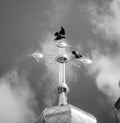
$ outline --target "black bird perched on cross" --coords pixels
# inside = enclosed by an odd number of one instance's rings
[[[65,38],[65,31],[63,27],[60,28],[62,29],[58,32],[57,31],[54,35],[57,37],[53,40],[60,40],[64,38]]]
[[[82,54],[81,56],[77,51],[72,51],[73,56],[74,55],[76,59],[81,58],[82,58]]]

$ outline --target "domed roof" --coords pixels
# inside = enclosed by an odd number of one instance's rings
[[[97,122],[96,118],[92,115],[76,107],[69,104],[66,105],[56,106],[50,108],[46,108],[43,112],[40,117],[36,123],[97,123]]]

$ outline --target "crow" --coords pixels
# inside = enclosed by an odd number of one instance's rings
[[[81,55],[76,51],[72,51],[72,53],[75,57],[77,59],[82,57],[82,55]]]
[[[57,37],[53,40],[60,40],[66,37],[63,35],[65,35],[65,31],[63,27],[61,27],[61,29],[58,33],[57,31],[54,35]]]

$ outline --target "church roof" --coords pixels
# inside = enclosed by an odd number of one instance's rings
[[[97,121],[95,117],[89,113],[86,112],[72,105],[68,104],[66,105],[59,106],[55,106],[48,108],[46,108],[41,115],[37,122],[34,123],[97,123]]]

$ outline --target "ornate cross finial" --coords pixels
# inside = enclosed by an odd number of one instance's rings
[[[41,53],[38,51],[37,51],[29,55],[37,60],[38,63],[41,59],[42,60],[45,58],[52,59],[50,58],[54,59],[54,62],[51,63],[58,63],[59,65],[59,82],[57,87],[57,91],[59,95],[59,104],[57,105],[63,105],[67,104],[67,93],[69,92],[69,88],[66,83],[65,78],[65,67],[66,63],[69,63],[78,67],[79,67],[81,66],[77,64],[73,61],[79,61],[80,63],[87,64],[91,64],[92,62],[92,61],[79,53],[80,52],[75,51],[71,51],[71,53],[70,54],[66,53],[66,48],[70,47],[70,45],[68,45],[65,39],[66,38],[65,35],[65,31],[63,27],[62,26],[60,31],[55,33],[55,37],[54,42],[56,46],[57,47],[59,52],[58,54],[51,57],[52,56],[45,55]]]

